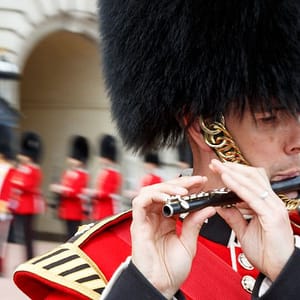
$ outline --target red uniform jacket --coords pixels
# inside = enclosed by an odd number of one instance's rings
[[[84,299],[99,299],[102,291],[116,269],[131,253],[131,239],[130,235],[131,211],[117,216],[112,217],[108,220],[102,220],[96,224],[84,225],[70,242],[40,257],[34,259],[20,266],[15,273],[14,278],[17,285],[33,300],[71,299],[75,300]],[[243,289],[241,282],[243,274],[256,276],[257,272],[238,268],[238,272],[233,271],[229,262],[229,249],[225,246],[219,245],[209,242],[205,243],[205,238],[200,238],[198,242],[198,251],[193,265],[193,269],[190,276],[181,288],[187,299],[222,299],[233,300],[250,299],[251,295]],[[240,253],[241,249],[236,249],[236,256]],[[178,222],[178,231],[182,223]],[[219,257],[225,254],[225,258]]]
[[[34,214],[39,213],[39,211],[42,199],[41,192],[42,174],[41,170],[39,166],[30,164],[21,165],[15,170],[13,175],[11,179],[12,189],[11,203],[10,205],[15,214]]]
[[[120,172],[114,169],[110,168],[105,168],[99,173],[97,181],[97,193],[93,200],[92,217],[93,220],[100,220],[115,213],[114,209],[113,196],[119,194],[121,188],[122,180]]]
[[[289,213],[292,227],[295,234],[300,235],[300,211],[298,210],[294,210]]]
[[[87,187],[89,178],[87,171],[82,169],[75,169],[67,170],[63,173],[61,184],[64,186],[69,188],[71,190],[62,192],[59,206],[59,210],[58,214],[60,218],[67,220],[83,220],[85,217],[83,209],[82,201],[81,197],[83,189]]]
[[[160,183],[162,182],[162,178],[161,177],[154,174],[150,174],[152,173],[146,175],[142,178],[141,182],[141,186],[143,186],[141,187],[155,184]]]

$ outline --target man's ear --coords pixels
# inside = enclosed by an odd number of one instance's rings
[[[213,152],[213,151],[206,143],[204,139],[202,131],[200,127],[199,119],[197,119],[191,124],[187,127],[187,130],[186,130],[190,140],[190,143],[196,145],[204,151],[209,152]],[[188,122],[186,118],[184,119],[185,127],[187,123]]]

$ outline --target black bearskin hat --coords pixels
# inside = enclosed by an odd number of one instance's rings
[[[13,136],[12,129],[9,127],[5,125],[0,124],[0,154],[6,159],[13,159],[14,156],[12,146]]]
[[[88,142],[86,138],[82,136],[77,135],[72,137],[71,136],[70,150],[69,157],[70,157],[79,161],[80,161],[85,164],[87,161],[89,157],[89,146]]]
[[[240,112],[249,104],[250,108],[271,109],[271,102],[277,101],[279,105],[294,113],[300,109],[300,48],[299,29],[300,15],[299,11],[300,1],[296,0],[150,0],[99,0],[99,14],[104,77],[111,101],[112,113],[125,145],[137,150],[143,150],[155,147],[175,145],[182,132],[180,121],[183,115],[188,115],[192,121],[200,116],[211,117],[224,112],[232,106]]]
[[[114,162],[117,162],[117,145],[116,140],[113,136],[109,135],[105,135],[101,137],[100,141],[99,150],[100,148],[99,154],[101,157],[106,158]]]
[[[144,158],[144,162],[149,163],[155,164],[155,165],[159,166],[160,164],[159,155],[155,152],[149,152],[145,154]]]
[[[36,163],[40,163],[42,152],[42,142],[40,137],[37,133],[29,131],[27,131],[22,133],[21,137],[20,154],[29,157],[32,161]]]

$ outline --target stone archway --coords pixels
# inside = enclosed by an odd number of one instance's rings
[[[42,39],[32,50],[24,64],[20,86],[20,107],[23,117],[20,124],[21,130],[32,130],[39,133],[43,139],[45,151],[42,166],[44,177],[43,191],[48,201],[52,202],[51,195],[48,191],[49,184],[58,179],[65,166],[65,159],[68,149],[68,140],[71,135],[78,134],[86,136],[90,141],[93,150],[89,166],[92,179],[97,167],[94,156],[97,150],[95,146],[98,138],[102,133],[113,132],[110,117],[109,107],[100,70],[101,61],[97,43],[92,39],[86,36],[67,31],[61,30],[52,33]],[[38,224],[39,231],[62,232],[63,229],[60,222],[55,219],[55,212],[50,210]]]

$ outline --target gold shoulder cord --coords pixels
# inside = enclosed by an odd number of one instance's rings
[[[222,162],[234,162],[249,165],[249,164],[243,156],[239,148],[234,141],[233,138],[226,128],[225,125],[225,120],[223,116],[220,119],[220,121],[206,122],[200,117],[200,126],[203,132],[206,144],[214,150],[216,154]],[[284,203],[286,207],[289,211],[296,209],[300,204],[300,199],[289,199],[285,194],[279,194],[279,196]]]

